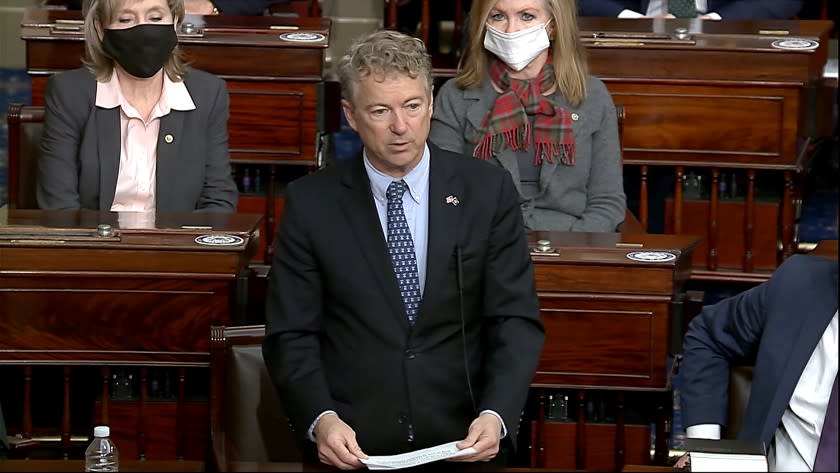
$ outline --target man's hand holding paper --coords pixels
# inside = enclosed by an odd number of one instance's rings
[[[481,415],[472,422],[469,428],[467,437],[455,445],[460,449],[471,448],[475,450],[474,454],[459,456],[450,460],[454,461],[461,461],[465,462],[480,461],[488,461],[496,457],[499,451],[502,426],[497,416],[488,413]]]

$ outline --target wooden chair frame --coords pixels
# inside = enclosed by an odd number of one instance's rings
[[[26,124],[40,124],[44,122],[45,107],[13,103],[8,106],[6,121],[8,126],[8,195],[7,201],[10,208],[36,208],[35,195],[35,187],[37,171],[37,158],[40,153],[38,148],[33,148],[34,143],[24,143],[21,138],[25,132]],[[37,136],[40,140],[40,131]],[[37,151],[29,153],[33,149]]]

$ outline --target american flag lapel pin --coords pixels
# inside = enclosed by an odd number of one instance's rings
[[[446,204],[450,204],[454,206],[458,206],[460,202],[457,196],[452,195],[448,195],[445,200]]]

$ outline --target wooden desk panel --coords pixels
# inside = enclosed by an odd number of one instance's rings
[[[642,164],[654,161],[661,165],[730,166],[747,164],[756,169],[797,169],[798,106],[800,91],[795,88],[769,87],[742,87],[734,95],[730,85],[664,85],[624,81],[610,84],[613,99],[628,109],[623,141],[626,164]]]
[[[625,19],[588,17],[579,19],[582,40],[587,50],[590,72],[603,80],[616,102],[625,108],[623,151],[624,165],[639,166],[640,221],[647,225],[649,165],[674,167],[674,205],[672,232],[690,232],[680,226],[687,213],[682,207],[683,179],[690,166],[715,177],[723,168],[738,169],[748,182],[742,203],[746,217],[739,232],[745,237],[737,243],[716,226],[722,212],[717,206],[717,188],[709,193],[709,213],[699,218],[706,224],[701,232],[711,250],[696,257],[704,278],[719,280],[765,279],[767,274],[755,274],[754,254],[768,250],[774,266],[795,249],[794,204],[803,192],[799,186],[801,138],[830,134],[833,115],[827,104],[837,90],[828,91],[822,76],[828,57],[828,36],[833,22],[821,20],[746,20],[694,21],[682,19]],[[779,223],[771,234],[780,241],[767,249],[756,246],[755,195],[750,184],[758,170],[778,171],[784,187],[773,221]],[[816,42],[813,49],[779,49],[772,44],[783,39],[806,39]],[[740,253],[737,267],[725,267],[718,261],[717,253]],[[677,39],[677,28],[686,28],[687,38]]]
[[[50,371],[33,365],[48,365],[64,367],[61,427],[39,426],[60,434],[63,454],[69,453],[71,434],[71,384],[94,376],[99,396],[96,412],[99,422],[111,426],[129,460],[143,457],[155,459],[204,458],[209,411],[206,404],[186,402],[187,368],[209,367],[209,326],[233,323],[245,315],[249,261],[257,251],[261,216],[249,214],[218,214],[203,212],[176,214],[158,213],[148,229],[131,224],[125,215],[110,212],[14,210],[1,209],[0,214],[0,332],[0,366],[21,367],[23,378],[9,378],[8,388],[23,393],[20,426],[14,426],[26,439],[39,433],[32,427],[33,391],[33,378]],[[138,396],[127,402],[113,398],[111,375],[126,367],[136,370]],[[172,368],[172,399],[150,401],[150,368]],[[237,236],[242,242],[220,246],[198,245],[198,235]],[[114,236],[95,236],[98,224],[112,225]],[[84,405],[90,399],[72,399],[74,405]]]
[[[669,321],[670,297],[641,299],[592,297],[563,297],[541,296],[540,309],[546,335],[546,340],[532,385],[542,387],[553,386],[599,388],[621,386],[639,388],[666,389],[666,367]]]
[[[661,461],[667,457],[666,430],[669,409],[663,403],[671,400],[669,375],[666,365],[673,337],[682,335],[683,321],[672,312],[691,273],[691,254],[701,239],[691,236],[678,235],[536,232],[529,236],[542,320],[545,328],[546,338],[536,372],[531,385],[535,392],[537,409],[531,431],[531,466],[599,471],[623,466],[625,461],[640,462],[649,456],[650,437],[648,428],[639,429],[623,424],[623,406],[618,407],[617,422],[612,426],[586,423],[581,401],[571,423],[547,423],[545,414],[546,392],[550,389],[577,389],[579,401],[585,397],[585,390],[613,390],[619,398],[623,391],[650,391],[650,402],[660,407],[657,422],[656,460]],[[628,257],[629,253],[646,251],[651,256],[669,256],[658,261],[636,261]],[[548,240],[549,250],[541,249],[540,240]],[[567,444],[573,438],[572,448]]]
[[[682,326],[680,322],[671,320],[671,306],[685,281],[689,279],[692,250],[699,244],[699,238],[689,236],[634,234],[535,232],[530,238],[542,319],[546,330],[546,343],[532,385],[539,387],[588,387],[662,390],[669,389],[665,364],[669,351],[670,331]],[[640,262],[629,259],[626,255],[638,251],[669,252],[674,260],[662,262]],[[537,240],[548,240],[554,251],[548,254],[534,250]]]
[[[677,28],[697,28],[688,20],[580,18],[581,35],[587,48],[590,71],[604,81],[616,101],[625,106],[624,161],[629,164],[747,164],[757,168],[777,167],[794,168],[797,164],[796,138],[808,135],[811,129],[807,87],[820,84],[828,52],[828,34],[832,22],[819,20],[789,21],[739,21],[700,22],[700,31],[691,31],[688,40],[672,39]],[[804,38],[818,41],[819,46],[809,50],[782,50],[771,46],[774,41],[786,38]]]
[[[318,112],[321,89],[317,83],[310,84],[239,82],[228,82],[230,98],[229,143],[231,155],[236,157],[236,161],[283,163],[306,161],[314,161],[316,156],[316,130],[320,129],[318,122]],[[272,120],[265,120],[266,116],[271,116]]]
[[[3,357],[13,364],[41,356],[49,363],[62,359],[74,362],[162,362],[205,363],[210,346],[206,334],[211,324],[230,323],[237,308],[237,286],[258,243],[254,233],[261,217],[253,215],[215,215],[206,213],[158,215],[155,229],[120,228],[120,216],[112,212],[40,211],[11,211],[0,225],[0,307],[4,308],[0,329],[6,335],[0,342],[0,349],[10,350]],[[214,232],[238,236],[243,243],[224,247],[201,246],[194,241],[197,236]],[[95,237],[95,228],[99,223],[111,224],[115,230],[114,237]],[[180,229],[181,224],[203,224],[216,230]]]
[[[0,460],[0,472],[79,472],[84,471],[84,460],[46,460],[30,459],[28,460]],[[204,461],[157,461],[153,460],[141,461],[120,458],[119,470],[126,472],[200,472],[205,471]]]

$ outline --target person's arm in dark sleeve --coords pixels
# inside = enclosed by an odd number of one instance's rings
[[[802,0],[742,0],[731,2],[714,10],[723,19],[789,19],[795,16],[801,9],[803,4]]]
[[[220,14],[231,15],[261,15],[270,6],[274,4],[287,3],[287,0],[213,0],[213,3],[218,10]]]

